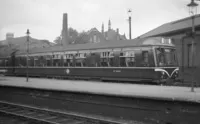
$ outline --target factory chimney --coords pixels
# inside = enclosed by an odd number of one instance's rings
[[[64,13],[63,16],[63,21],[62,34],[62,44],[63,46],[67,46],[69,44],[68,41],[68,35],[69,37],[68,30],[68,20],[67,13]]]

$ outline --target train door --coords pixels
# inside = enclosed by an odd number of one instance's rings
[[[15,62],[16,64],[15,59],[15,54],[11,54],[11,64],[12,70],[12,74],[14,74],[15,70]]]
[[[136,54],[136,58],[138,61],[137,65],[141,67],[145,67],[149,66],[149,55],[150,57],[149,52],[149,48],[143,47],[145,48],[140,48],[140,50],[138,50],[138,54]]]
[[[194,65],[195,57],[193,58],[192,56],[195,56],[195,52],[194,55],[192,53],[192,46],[193,45],[189,44],[187,46],[187,58],[186,56],[187,60],[187,65],[188,67],[192,67]],[[193,51],[197,51],[194,49],[196,48],[196,44],[194,44]]]
[[[120,51],[114,51],[113,49],[114,55],[113,53],[114,59],[113,57],[114,65],[115,67],[119,67],[120,65]]]
[[[154,51],[152,47],[148,48],[147,52],[148,50],[148,63],[150,67],[155,67],[155,62],[154,55]]]

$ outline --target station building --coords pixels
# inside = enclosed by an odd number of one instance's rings
[[[200,82],[200,75],[199,77],[200,71],[200,14],[194,17],[195,35],[194,37],[191,35],[192,29],[192,18],[190,17],[185,18],[164,24],[138,37],[139,38],[144,38],[158,36],[168,37],[171,38],[177,49],[177,54],[179,62],[180,68],[180,78],[181,78],[183,82],[193,82],[191,81],[198,83],[199,86]],[[192,43],[193,37],[194,39],[194,56],[192,60]]]

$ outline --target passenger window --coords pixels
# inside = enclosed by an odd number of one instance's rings
[[[73,54],[66,54],[66,59],[64,61],[64,65],[68,67],[72,67],[73,65]]]
[[[112,51],[110,52],[102,52],[100,56],[101,60],[101,66],[105,67],[109,67],[114,65],[114,56]]]
[[[86,66],[85,60],[86,58],[86,53],[79,53],[77,54],[76,55],[76,66],[78,67],[82,67]]]
[[[46,57],[46,66],[51,66],[51,57],[52,56],[48,55]]]
[[[121,53],[120,54],[120,66],[125,67],[132,67],[136,66],[135,55],[135,51],[131,50],[132,51],[125,51]]]
[[[38,56],[34,56],[34,66],[37,66],[35,67],[39,66],[39,62],[38,58],[40,58]]]
[[[136,65],[135,58],[135,52],[133,51],[127,51],[128,53],[128,57],[126,58],[130,58],[129,59],[127,63],[127,66],[132,67]]]
[[[4,62],[3,61],[5,60],[1,59],[0,60],[0,66],[3,67],[4,66]]]
[[[39,60],[40,58],[40,66],[45,67],[46,65],[46,61],[45,56],[40,56]],[[29,57],[29,64],[30,66],[30,61],[31,61]]]
[[[6,57],[5,62],[5,67],[9,66],[8,65],[8,59]]]
[[[31,58],[33,57],[29,56],[28,59],[28,66],[33,66]]]
[[[57,54],[53,55],[53,66],[61,66],[61,55]]]
[[[122,52],[120,54],[120,66],[122,67],[126,67],[126,61],[125,54],[126,53]]]

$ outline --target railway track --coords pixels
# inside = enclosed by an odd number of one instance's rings
[[[186,102],[166,100],[149,99],[125,97],[108,96],[93,94],[70,92],[53,91],[49,90],[34,89],[10,87],[4,87],[0,87],[0,99],[4,101],[8,101],[12,103],[23,104],[34,106],[40,109],[41,107],[47,110],[51,109],[60,111],[70,113],[66,115],[70,115],[72,113],[78,113],[79,115],[83,113],[84,117],[86,115],[90,117],[95,117],[91,123],[103,123],[105,124],[110,123],[115,123],[119,124],[124,123],[117,120],[121,120],[128,124],[130,123],[133,124],[155,123],[158,124],[172,124],[183,123],[199,124],[200,121],[199,116],[200,110],[199,103],[193,102]],[[109,121],[107,122],[98,122],[98,117],[102,118],[100,120]],[[90,123],[90,122],[84,121],[79,123]],[[49,117],[48,113],[46,117]]]
[[[121,124],[126,122],[119,122],[111,120],[102,119],[98,118],[90,117],[79,115],[66,113],[57,111],[44,109],[35,107],[28,106],[17,104],[6,102],[0,101],[0,113],[2,113],[8,115],[19,117],[30,121],[32,122],[50,124]]]

